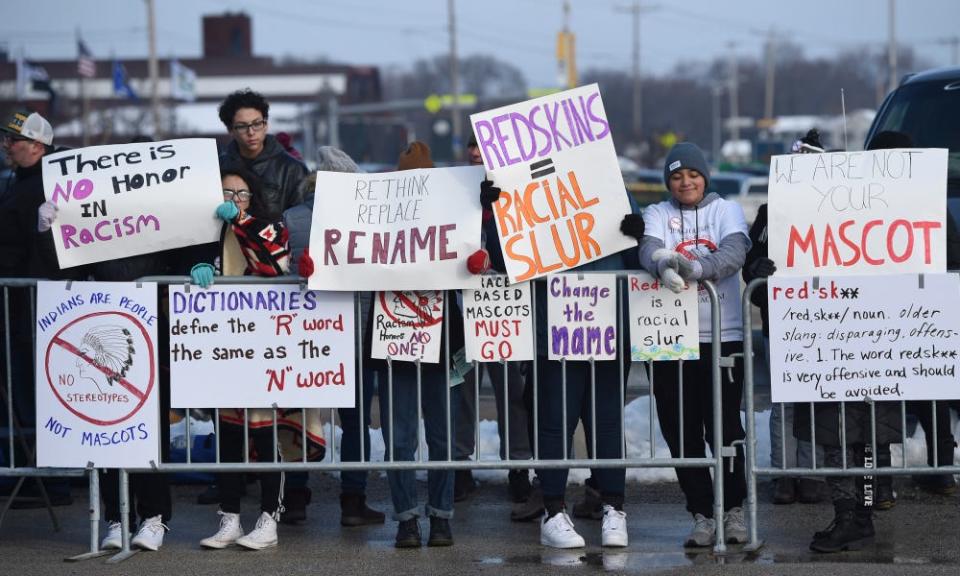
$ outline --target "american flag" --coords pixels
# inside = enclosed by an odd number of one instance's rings
[[[78,39],[78,65],[77,69],[79,76],[87,78],[92,78],[96,76],[96,65],[91,53],[83,41]]]

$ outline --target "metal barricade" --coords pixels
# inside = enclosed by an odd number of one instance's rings
[[[119,469],[119,504],[122,528],[122,549],[108,562],[119,562],[136,552],[130,548],[128,481],[130,473],[321,471],[511,469],[618,468],[706,468],[713,473],[714,518],[723,519],[723,459],[733,457],[736,448],[722,443],[721,390],[721,368],[732,366],[733,358],[721,358],[719,298],[712,282],[702,282],[711,302],[713,347],[711,361],[713,405],[713,430],[706,433],[721,439],[713,444],[721,447],[716,453],[699,458],[683,455],[683,407],[682,396],[678,406],[681,443],[679,457],[659,458],[655,455],[656,440],[652,361],[643,366],[649,382],[649,457],[629,457],[626,450],[625,408],[628,371],[620,355],[630,353],[618,344],[621,458],[597,459],[597,434],[591,434],[591,458],[572,455],[566,433],[563,439],[563,459],[541,459],[539,433],[533,433],[532,460],[511,459],[508,445],[503,460],[482,460],[478,440],[473,460],[455,460],[453,456],[453,434],[450,374],[447,369],[444,404],[446,409],[446,459],[428,460],[423,456],[423,429],[418,425],[416,458],[407,462],[393,459],[396,433],[393,425],[394,361],[387,359],[386,377],[379,384],[387,387],[386,395],[392,410],[381,423],[390,429],[390,441],[383,461],[370,461],[363,435],[365,430],[364,422],[363,365],[364,361],[362,311],[359,297],[355,298],[357,361],[357,391],[359,412],[360,461],[339,460],[336,432],[337,409],[330,409],[323,430],[325,447],[330,455],[328,463],[307,461],[307,409],[301,409],[303,450],[300,461],[282,461],[276,452],[268,462],[251,462],[249,456],[249,420],[243,419],[243,462],[222,462],[220,451],[220,415],[218,409],[212,410],[216,439],[214,462],[197,462],[193,460],[189,411],[185,419],[186,449],[185,463],[157,462],[148,470]],[[0,475],[79,475],[90,473],[91,551],[74,558],[81,559],[108,554],[98,550],[99,486],[96,471],[17,467],[11,463]],[[617,275],[617,333],[620,344],[627,339],[626,272],[601,272]],[[252,284],[294,284],[306,288],[304,279],[293,276],[276,278],[239,277],[216,277],[217,285]],[[539,432],[538,387],[537,361],[532,363],[533,410],[532,425]],[[190,277],[174,276],[144,277],[137,282],[155,282],[161,285],[190,284]],[[567,361],[560,361],[562,366],[563,429],[567,431]],[[422,419],[422,366],[416,361],[417,419]],[[596,373],[593,359],[589,361],[593,423],[596,422]],[[722,521],[718,521],[714,552],[722,555],[726,550]],[[0,280],[0,286],[36,287],[35,280]],[[273,445],[278,443],[278,408],[274,404],[272,423]],[[479,399],[480,365],[474,361],[474,396]],[[537,298],[534,290],[531,300],[531,317],[537,319]],[[8,362],[6,378],[8,396],[12,388],[11,370]],[[506,386],[507,361],[487,364],[492,369],[499,363],[504,372]],[[446,347],[442,364],[450,367],[450,349]],[[476,409],[474,424],[479,441],[480,415]],[[503,441],[509,443],[509,420],[507,416]],[[683,361],[676,361],[682,390]],[[449,343],[449,322],[444,322],[444,339]]]
[[[877,447],[877,402],[867,396],[863,402],[839,401],[839,427],[841,467],[828,467],[817,462],[816,417],[814,403],[796,403],[795,411],[809,409],[810,429],[810,440],[812,447],[810,467],[786,467],[786,446],[781,446],[781,467],[759,466],[757,462],[757,434],[755,418],[755,362],[753,350],[753,334],[754,308],[751,302],[751,296],[756,289],[766,290],[767,279],[755,279],[747,285],[742,295],[745,363],[744,370],[745,411],[747,416],[747,505],[749,517],[749,543],[746,548],[753,551],[764,545],[758,534],[757,517],[757,477],[850,476],[862,476],[867,477],[948,474],[960,474],[960,467],[955,463],[950,466],[939,466],[941,448],[938,436],[938,401],[930,401],[933,448],[931,466],[908,466],[906,457],[907,435],[907,401],[901,400],[882,401],[889,404],[898,403],[900,411],[900,440],[903,447],[903,457],[899,466],[877,467],[875,457],[862,463],[848,463],[847,412],[848,406],[867,404],[869,408],[869,441],[874,453]],[[793,431],[786,429],[785,418],[781,418],[781,438]],[[784,414],[785,404],[771,404],[771,410],[779,410]]]

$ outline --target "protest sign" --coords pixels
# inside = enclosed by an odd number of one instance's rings
[[[444,291],[410,291],[400,292],[388,291],[376,293],[374,299],[374,314],[372,340],[372,358],[403,361],[419,361],[427,363],[439,363],[444,312]]]
[[[44,467],[86,467],[89,463],[98,468],[143,468],[159,462],[157,329],[157,285],[152,283],[49,282],[40,281],[37,290],[36,357],[37,463]]]
[[[772,157],[769,175],[769,256],[777,264],[777,276],[887,274],[917,272],[944,272],[946,268],[946,197],[947,151],[943,149],[889,149],[866,152],[843,152],[778,156]]]
[[[46,199],[58,206],[58,214],[52,230],[59,266],[64,268],[174,248],[218,241],[221,223],[213,216],[217,205],[223,201],[216,144],[214,139],[183,139],[157,142],[87,147],[44,156],[42,169]]]
[[[275,405],[281,408],[324,408],[353,407],[355,396],[355,332],[353,294],[302,291],[296,286],[233,285],[202,289],[171,285],[169,297],[171,385],[171,406],[176,407],[265,408]]]
[[[323,290],[356,290],[371,291],[386,288],[401,290],[457,289],[475,287],[480,281],[467,270],[466,259],[481,246],[481,224],[482,212],[479,202],[479,187],[483,177],[483,168],[471,166],[437,169],[423,169],[374,174],[318,172],[310,241],[310,251],[316,271],[309,279],[309,288]]]
[[[505,275],[483,275],[481,289],[463,290],[465,342],[466,362],[516,361],[534,360],[533,339],[533,321],[532,317],[530,283],[511,284]]]
[[[689,285],[678,295],[662,285],[659,280],[646,273],[628,275],[631,351],[631,361],[694,360],[699,359],[699,308],[697,283]]]
[[[958,356],[960,349],[960,312],[954,304],[960,285],[960,278],[951,274],[891,275],[879,282],[873,276],[855,276],[808,278],[770,278],[768,282],[772,401],[777,402],[861,401],[868,397],[877,400],[935,400],[960,398],[960,384],[957,379]]]
[[[503,191],[493,208],[508,275],[516,283],[569,269],[634,246],[636,242],[621,233],[619,227],[624,215],[631,211],[598,86],[594,84],[471,115],[474,132],[490,178]]]
[[[551,361],[564,358],[568,360],[612,360],[617,358],[616,276],[612,274],[557,274],[547,278],[548,292],[548,356]]]

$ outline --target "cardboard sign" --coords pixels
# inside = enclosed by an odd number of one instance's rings
[[[64,268],[186,246],[218,241],[221,224],[213,214],[222,197],[216,141],[212,139],[183,139],[158,142],[88,147],[44,156],[42,169],[46,199],[58,206],[58,213],[52,232],[60,267]]]
[[[40,467],[85,467],[90,463],[99,468],[144,468],[159,460],[157,329],[157,286],[152,284],[78,282],[68,283],[39,281],[37,292],[36,359],[37,435],[37,462]]]
[[[697,283],[689,285],[678,295],[660,284],[659,280],[646,273],[628,275],[631,351],[631,361],[694,360],[699,359],[699,308]]]
[[[503,190],[494,206],[495,218],[509,277],[516,283],[572,268],[637,245],[619,231],[619,227],[624,215],[631,212],[598,85],[587,86],[472,115],[471,120],[484,163],[494,183]]]
[[[547,279],[548,295],[548,354],[550,361],[564,358],[568,360],[612,360],[617,358],[616,276],[612,274],[560,274],[551,276]]]
[[[441,291],[415,291],[397,292],[390,291],[376,293],[374,299],[374,313],[372,343],[372,358],[412,361],[419,360],[426,363],[439,363],[441,343],[445,293]]]
[[[818,283],[812,278],[770,278],[768,282],[772,400],[778,402],[861,401],[868,397],[877,400],[939,400],[960,398],[960,382],[957,378],[960,349],[960,312],[955,304],[960,287],[960,278],[952,274],[887,276],[881,281],[869,276],[820,277]]]
[[[868,152],[840,152],[824,154],[799,154],[772,157],[769,178],[769,257],[777,263],[777,276],[832,275],[863,275],[920,272],[944,272],[946,268],[946,205],[947,149],[893,149]]]
[[[352,294],[302,291],[296,286],[230,285],[204,289],[171,285],[169,295],[171,390],[171,406],[176,407],[266,408],[275,405],[281,408],[321,408],[354,407],[356,332]]]
[[[505,275],[483,275],[481,289],[463,291],[465,341],[466,361],[494,362],[502,360],[509,361],[534,360],[533,337],[533,325],[530,283],[511,284]]]
[[[481,247],[481,227],[482,211],[479,201],[479,186],[484,177],[481,167],[472,166],[370,174],[318,172],[310,241],[310,251],[316,271],[309,279],[309,288],[324,290],[350,290],[373,291],[387,287],[398,290],[453,289],[476,287],[480,282],[466,267],[466,259]]]

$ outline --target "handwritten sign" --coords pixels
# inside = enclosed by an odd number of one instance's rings
[[[483,275],[481,289],[463,291],[466,362],[520,361],[534,360],[533,339],[533,321],[532,317],[530,283],[511,284],[505,275]]]
[[[213,212],[222,199],[216,143],[214,139],[183,139],[159,142],[87,147],[44,156],[42,169],[46,199],[58,206],[58,215],[52,229],[59,265],[64,268],[174,248],[218,241],[220,225]]]
[[[157,350],[156,345],[157,311],[156,284],[73,282],[68,289],[67,283],[40,281],[37,293],[36,356],[37,460],[41,467],[86,467],[91,461],[95,467],[116,468],[142,468],[159,461],[159,431],[157,397]]]
[[[818,285],[812,278],[769,278],[770,327],[772,400],[778,402],[857,401],[869,397],[876,400],[935,400],[960,398],[960,382],[957,378],[960,349],[960,312],[955,305],[960,286],[960,278],[951,274],[931,274],[919,275],[890,275],[881,282],[869,276],[820,277]]]
[[[397,292],[376,292],[374,300],[374,315],[372,341],[372,358],[411,361],[419,360],[426,363],[439,363],[444,311],[444,291],[415,291]]]
[[[564,358],[568,360],[614,360],[617,356],[616,288],[616,276],[612,274],[559,274],[550,276],[547,281],[548,291],[548,356],[552,361]]]
[[[689,286],[678,295],[660,284],[659,280],[645,273],[628,275],[631,349],[631,361],[692,360],[699,359],[699,314],[698,291],[696,283]]]
[[[893,149],[867,152],[845,152],[776,156],[771,160],[769,195],[769,255],[777,263],[777,276],[887,274],[917,272],[944,272],[946,268],[945,240],[947,153],[946,149]]]
[[[171,285],[169,296],[171,385],[171,405],[177,407],[266,408],[275,404],[281,408],[319,408],[352,407],[354,402],[356,335],[352,294],[302,291],[296,286],[233,285],[202,289]]]
[[[499,200],[493,205],[508,275],[514,283],[569,269],[636,245],[619,231],[620,222],[630,209],[611,134],[598,86],[594,84],[473,115],[471,121],[485,165],[493,180],[502,190]]]
[[[325,290],[377,290],[385,287],[385,278],[389,278],[389,287],[398,290],[453,289],[476,287],[480,281],[466,268],[466,259],[481,246],[481,229],[482,210],[479,203],[479,188],[484,171],[478,166],[437,169],[425,169],[388,173],[364,174],[319,172],[310,241],[310,252],[315,264],[315,272],[309,279],[309,288]]]

